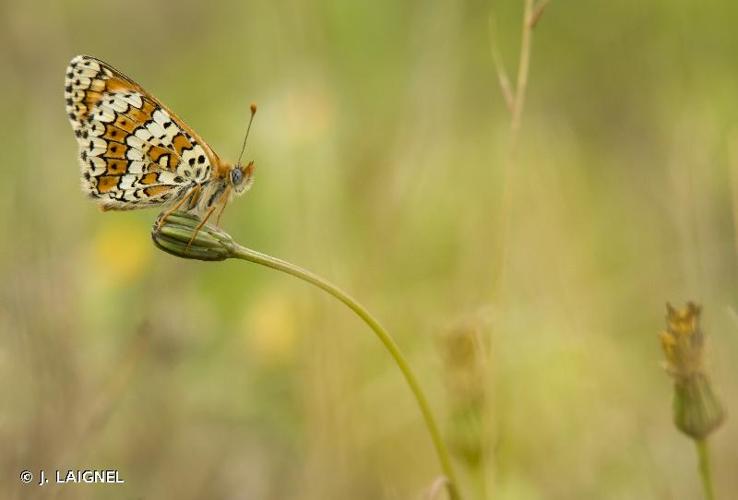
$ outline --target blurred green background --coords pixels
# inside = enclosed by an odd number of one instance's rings
[[[260,105],[246,155],[258,164],[254,189],[228,207],[221,223],[240,243],[308,267],[348,290],[381,318],[415,366],[453,448],[465,498],[526,499],[693,499],[701,496],[692,444],[671,425],[671,381],[664,372],[657,333],[664,327],[665,301],[695,300],[703,304],[709,367],[729,418],[711,440],[717,491],[726,500],[738,490],[735,416],[738,412],[737,218],[738,214],[738,4],[673,0],[598,2],[552,1],[535,31],[528,96],[510,194],[509,231],[504,239],[502,197],[510,118],[499,90],[490,51],[489,15],[495,11],[498,44],[511,75],[517,59],[522,2],[277,0],[210,2],[113,2],[68,1],[0,3],[0,229],[0,397],[0,497],[79,499],[395,499],[420,498],[440,472],[427,432],[401,375],[369,330],[338,303],[293,278],[240,262],[204,263],[177,259],[155,249],[148,234],[157,211],[102,213],[80,193],[76,143],[64,112],[63,81],[66,65],[76,53],[93,54],[125,72],[178,113],[225,159],[236,159],[252,100]],[[127,482],[117,486],[21,486],[18,473],[38,469],[115,468]],[[465,336],[474,340],[466,351],[454,343]]]

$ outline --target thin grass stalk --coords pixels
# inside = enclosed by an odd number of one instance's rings
[[[515,86],[514,90],[510,89],[508,76],[501,59],[495,38],[496,34],[491,32],[491,50],[501,90],[511,114],[509,133],[509,145],[503,171],[503,185],[501,215],[501,238],[495,290],[499,293],[499,287],[503,285],[508,260],[510,224],[513,196],[513,177],[517,156],[520,132],[527,91],[532,43],[532,32],[543,13],[548,0],[542,0],[537,4],[532,0],[524,0],[524,10],[522,20],[520,49]]]
[[[709,457],[709,446],[706,438],[702,439],[696,439],[694,440],[697,452],[699,465],[699,470],[703,488],[705,500],[715,500],[715,495],[712,478],[711,465]]]

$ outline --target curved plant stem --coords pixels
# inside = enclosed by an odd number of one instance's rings
[[[183,258],[207,261],[219,261],[231,258],[244,260],[286,273],[320,288],[346,305],[369,326],[384,345],[400,369],[417,402],[433,443],[445,477],[449,495],[452,500],[460,500],[457,480],[446,448],[428,402],[415,375],[401,351],[390,335],[366,309],[348,294],[319,276],[291,263],[242,246],[235,242],[232,237],[220,229],[207,225],[202,225],[197,217],[191,214],[175,212],[160,215],[153,227],[152,238],[156,246],[167,253]]]
[[[695,439],[695,443],[697,451],[699,464],[699,470],[704,492],[704,496],[706,500],[714,500],[715,496],[712,479],[711,468],[709,457],[709,448],[706,438],[701,439]]]
[[[452,500],[459,500],[457,481],[446,446],[441,437],[439,429],[426,398],[413,371],[396,343],[380,323],[359,303],[344,291],[320,277],[298,266],[263,253],[237,245],[233,250],[233,257],[265,266],[288,274],[314,285],[323,290],[346,305],[370,327],[389,352],[401,371],[420,408],[426,426],[430,434],[443,471],[448,479],[447,487]]]

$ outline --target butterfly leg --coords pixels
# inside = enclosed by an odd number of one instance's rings
[[[230,193],[230,188],[229,186],[228,190],[225,195],[221,198],[221,202],[220,211],[216,219],[216,226],[220,227],[220,220],[228,202],[229,197]]]
[[[189,248],[199,232],[209,219],[215,211],[217,207],[213,205],[207,212],[200,222],[196,227],[193,234],[188,243],[187,248],[188,250]]]
[[[170,215],[180,209],[188,200],[192,201],[194,196],[195,201],[199,196],[201,187],[198,185],[191,189],[170,209],[166,211],[163,215],[159,217],[158,226],[160,227],[167,219]],[[189,204],[190,205],[194,204],[191,201]]]

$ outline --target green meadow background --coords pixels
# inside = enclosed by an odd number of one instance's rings
[[[464,499],[700,499],[694,447],[671,423],[672,382],[663,370],[658,333],[664,326],[665,302],[703,304],[708,366],[729,417],[711,439],[716,490],[721,500],[738,496],[738,44],[736,2],[671,0],[599,2],[552,0],[534,33],[527,101],[511,176],[506,178],[510,117],[499,89],[490,49],[490,15],[495,14],[498,43],[509,73],[515,75],[523,1],[272,0],[213,2],[88,1],[0,3],[0,495],[3,499],[422,499],[441,473],[429,436],[400,372],[369,330],[337,301],[291,277],[239,261],[207,263],[178,259],[155,249],[149,236],[157,210],[101,213],[80,191],[77,147],[63,107],[65,65],[79,52],[106,60],[148,89],[196,129],[223,158],[236,160],[252,101],[259,105],[246,156],[257,164],[255,187],[227,208],[221,224],[239,243],[305,266],[346,289],[382,320],[416,369],[451,447]],[[20,470],[119,469],[123,485],[21,485]],[[502,202],[507,181],[510,204]]]

